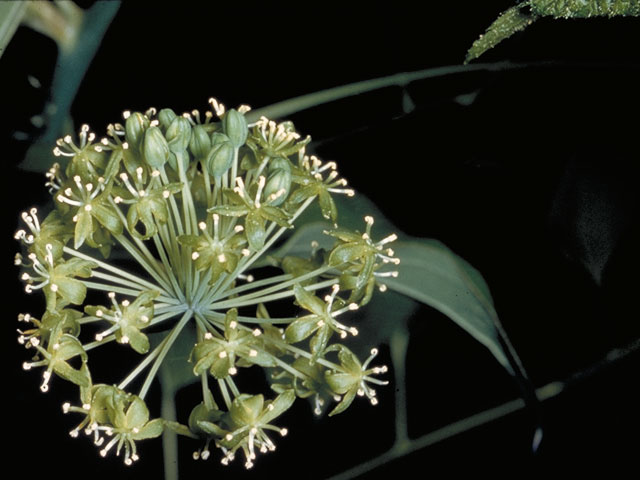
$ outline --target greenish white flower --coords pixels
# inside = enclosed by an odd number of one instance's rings
[[[25,369],[44,368],[41,390],[47,391],[54,375],[78,386],[80,405],[64,404],[63,411],[83,415],[71,434],[76,437],[81,430],[91,437],[103,456],[114,451],[129,465],[138,459],[137,442],[159,436],[167,428],[202,443],[195,457],[207,459],[212,445],[221,450],[223,463],[228,463],[240,450],[251,468],[258,453],[276,449],[274,433],[285,434],[287,429],[273,425],[297,398],[308,398],[319,416],[331,400],[338,402],[331,415],[344,411],[358,394],[376,400],[371,386],[386,383],[372,377],[385,369],[371,369],[342,344],[359,331],[342,319],[368,301],[379,277],[396,274],[381,267],[398,263],[388,245],[396,238],[392,235],[376,242],[371,239],[371,218],[363,234],[342,228],[333,195],[354,195],[332,162],[325,163],[304,151],[311,138],[302,139],[290,122],[277,123],[264,117],[249,126],[246,120],[247,106],[229,109],[212,98],[213,111],[177,114],[170,109],[124,112],[124,124],[110,124],[101,140],[83,125],[75,142],[70,134],[57,141],[53,153],[62,160],[46,173],[46,185],[54,201],[43,217],[33,207],[21,216],[26,226],[15,234],[23,249],[14,258],[27,294],[44,294],[45,312],[41,315],[21,314],[18,341],[33,354]],[[201,382],[202,401],[191,408],[188,424],[152,417],[145,400],[161,366],[178,353],[191,365],[188,381]],[[334,228],[325,232],[335,244],[326,253],[313,247],[309,257],[291,256],[280,258],[273,251],[298,224],[300,216],[315,202]],[[139,360],[112,385],[92,382],[93,364],[118,353],[120,348],[132,348]],[[236,380],[246,369],[265,370],[273,390],[260,393]],[[302,312],[270,316],[271,304],[289,301]],[[176,347],[189,338],[189,330],[195,336],[188,346]]]

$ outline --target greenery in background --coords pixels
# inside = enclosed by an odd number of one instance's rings
[[[370,384],[385,383],[374,376],[385,371],[384,367],[370,367],[371,356],[334,340],[357,333],[347,322],[349,313],[361,308],[375,328],[373,342],[389,344],[398,391],[396,399],[396,442],[389,452],[343,476],[361,472],[430,444],[445,431],[409,440],[404,389],[404,362],[408,341],[406,322],[421,302],[447,315],[487,348],[522,387],[523,399],[448,429],[451,434],[561,392],[557,385],[535,391],[500,325],[488,286],[478,271],[437,240],[412,238],[398,231],[365,197],[333,196],[351,192],[337,176],[336,166],[306,155],[304,141],[289,122],[277,124],[260,116],[280,118],[311,106],[389,85],[405,85],[412,81],[462,70],[514,68],[508,64],[453,66],[349,85],[252,112],[245,108],[226,111],[220,103],[212,102],[213,112],[177,115],[170,110],[127,113],[124,124],[113,124],[101,141],[83,125],[76,141],[69,135],[69,108],[81,79],[117,7],[117,2],[98,2],[86,12],[65,1],[48,4],[46,16],[30,2],[2,4],[1,47],[5,48],[20,21],[49,35],[58,42],[60,53],[45,134],[32,146],[22,167],[46,173],[57,206],[43,221],[34,209],[23,216],[28,228],[18,233],[26,252],[17,258],[28,291],[42,290],[48,309],[38,318],[24,313],[21,340],[37,357],[24,367],[44,366],[43,391],[54,374],[79,386],[79,402],[64,409],[84,416],[72,435],[84,430],[104,452],[121,451],[126,464],[136,460],[137,441],[163,435],[168,445],[174,432],[203,442],[195,456],[207,459],[210,445],[220,447],[224,464],[243,450],[247,467],[252,465],[257,450],[267,451],[275,447],[268,432],[285,433],[287,429],[271,424],[298,397],[311,398],[316,414],[324,413],[332,400],[331,415],[344,411],[358,394],[377,402]],[[640,1],[610,1],[528,0],[506,10],[468,50],[467,63],[541,17],[582,18],[593,16],[640,15]],[[100,347],[132,348],[142,359],[116,388],[91,377],[89,357]],[[202,403],[194,407],[187,426],[168,418],[176,391],[196,381],[202,384]],[[240,392],[233,380],[241,368],[263,367],[275,393]],[[163,418],[151,419],[144,399],[155,376],[163,383]],[[294,302],[300,310],[273,317],[284,298]],[[105,293],[104,304],[86,304],[89,289]],[[123,249],[139,267],[121,263],[115,249]],[[262,270],[276,267],[280,272],[274,277],[260,277]],[[383,240],[372,241],[373,217]],[[51,168],[51,152],[67,161]],[[135,395],[130,387],[141,376],[145,378]],[[168,461],[166,478],[178,478]],[[382,302],[375,289],[390,290]],[[538,429],[533,448],[541,441]],[[88,331],[94,338],[80,340]]]
[[[465,63],[477,58],[517,32],[523,30],[541,17],[551,17],[557,19],[579,19],[595,17],[640,16],[640,0],[524,0],[503,12],[473,44],[467,53]]]

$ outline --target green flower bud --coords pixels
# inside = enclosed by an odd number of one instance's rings
[[[174,120],[178,117],[173,110],[168,108],[160,110],[158,115],[158,119],[163,130],[166,131]]]
[[[151,127],[147,129],[144,138],[143,151],[144,157],[148,165],[155,169],[162,168],[169,158],[170,152],[169,146],[159,127]]]
[[[173,153],[184,152],[188,147],[191,137],[191,124],[185,117],[175,117],[167,129],[165,135],[168,142],[169,148]]]
[[[272,160],[269,167],[269,173],[264,192],[264,198],[271,204],[269,205],[277,206],[283,203],[289,194],[292,182],[291,168],[288,159],[278,157]]]
[[[203,427],[204,426],[205,428],[211,424],[215,425],[221,418],[224,413],[216,408],[208,408],[203,401],[192,409],[188,421],[189,428],[194,433],[201,435],[208,433]],[[206,422],[203,426],[202,422]],[[207,430],[211,430],[210,426]]]
[[[223,129],[224,133],[228,136],[232,144],[236,148],[238,148],[245,144],[248,134],[248,127],[244,115],[233,109],[227,111],[227,112],[222,120]]]
[[[234,147],[230,139],[225,134],[217,133],[212,134],[211,140],[212,146],[206,159],[205,164],[210,174],[216,178],[220,178],[231,167],[234,156]]]
[[[125,138],[130,148],[139,149],[143,141],[145,132],[150,124],[149,119],[144,115],[138,112],[134,112],[127,117],[125,124]]]
[[[206,130],[202,125],[194,125],[189,146],[191,153],[198,159],[204,159],[208,154],[211,148],[211,139],[209,134]]]

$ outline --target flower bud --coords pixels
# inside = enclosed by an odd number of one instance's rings
[[[167,130],[171,124],[177,117],[174,111],[168,108],[160,110],[158,115],[158,119],[163,130],[163,131],[167,131]]]
[[[184,152],[188,147],[191,137],[191,124],[185,117],[175,117],[167,129],[165,135],[166,139],[168,142],[169,148],[173,153]]]
[[[244,115],[234,109],[230,109],[225,115],[222,120],[223,132],[230,138],[232,145],[236,148],[240,148],[246,142],[248,134],[248,127]]]
[[[285,158],[277,157],[270,162],[269,169],[269,173],[264,191],[264,197],[272,206],[277,206],[284,202],[288,195],[291,187],[292,180],[291,169],[289,161]]]
[[[201,159],[206,158],[211,148],[211,139],[209,134],[206,130],[202,125],[198,124],[193,127],[191,138],[189,145],[190,150],[196,159]]]
[[[143,151],[144,157],[148,165],[155,169],[159,169],[162,168],[169,158],[170,152],[169,146],[160,129],[154,126],[147,129],[144,138]]]
[[[130,114],[125,123],[125,138],[130,148],[138,149],[141,147],[146,129],[148,128],[150,123],[148,118],[139,112],[135,112]]]
[[[207,169],[212,176],[219,178],[231,167],[234,156],[234,147],[230,139],[225,134],[217,133],[213,133],[211,139],[212,146],[205,161]]]

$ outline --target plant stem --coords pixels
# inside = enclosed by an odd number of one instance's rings
[[[396,442],[388,451],[377,457],[355,466],[329,478],[329,480],[348,480],[370,472],[387,463],[476,428],[521,410],[527,406],[523,398],[518,398],[470,416],[423,435],[415,439],[410,439],[403,443]],[[592,377],[634,353],[640,351],[640,338],[622,348],[612,350],[601,360],[585,370],[575,373],[563,381],[554,381],[534,390],[540,403],[556,397],[582,381]]]
[[[270,118],[282,118],[323,104],[388,87],[404,87],[413,82],[426,79],[446,76],[454,74],[478,71],[503,71],[531,67],[533,64],[518,64],[507,61],[491,63],[479,63],[467,65],[453,65],[430,68],[412,72],[403,72],[392,75],[353,83],[323,90],[309,94],[299,96],[248,112],[246,116],[248,123],[254,122],[262,116]]]
[[[180,320],[167,336],[164,344],[148,374],[138,396],[143,400],[157,372],[164,359],[171,348],[176,339],[183,328],[192,317],[193,312],[191,310],[187,310],[183,315]]]
[[[177,435],[171,428],[165,428],[162,435],[164,470],[164,480],[179,480],[178,455],[178,444]],[[177,418],[175,405],[174,392],[170,389],[162,388],[161,407],[161,417],[166,420],[175,422]]]

